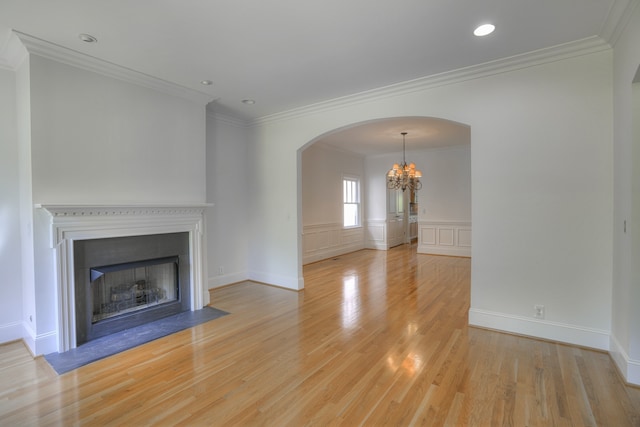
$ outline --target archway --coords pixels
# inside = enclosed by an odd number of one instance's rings
[[[401,132],[407,131],[407,158],[416,163],[423,171],[425,183],[418,196],[419,200],[432,200],[415,212],[416,222],[425,225],[420,227],[423,237],[418,232],[418,250],[424,253],[438,253],[470,256],[471,244],[470,126],[435,117],[392,117],[356,123],[324,133],[310,141],[298,150],[298,247],[301,273],[304,264],[365,248],[387,250],[390,246],[388,235],[389,228],[387,195],[385,176],[388,169],[402,158]],[[343,206],[341,181],[346,177],[354,177],[361,185],[361,221],[357,227],[345,227],[342,218]],[[433,237],[433,241],[424,240],[428,235]]]

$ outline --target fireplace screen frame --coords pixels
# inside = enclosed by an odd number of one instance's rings
[[[141,310],[146,310],[153,306],[179,301],[181,297],[179,282],[179,257],[174,256],[103,266],[89,268],[90,276],[89,290],[91,294],[92,316],[92,324],[107,322],[111,319]],[[173,267],[170,274],[162,274],[164,280],[150,280],[153,275],[150,271],[168,265]],[[117,283],[112,280],[117,273],[118,275]],[[102,298],[96,299],[96,294],[102,294]],[[95,312],[98,307],[99,312]]]

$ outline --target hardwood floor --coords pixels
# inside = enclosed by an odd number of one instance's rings
[[[468,327],[470,259],[416,255],[414,246],[402,246],[387,252],[365,250],[304,267],[306,289],[300,293],[248,282],[212,291],[212,305],[232,314],[58,376],[43,358],[32,359],[21,342],[0,346],[0,425],[256,425],[279,426],[325,425],[548,426],[640,426],[640,389],[623,385],[608,354]]]

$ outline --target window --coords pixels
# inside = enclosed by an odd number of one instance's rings
[[[343,179],[343,221],[344,227],[353,227],[360,226],[360,196],[359,181],[357,178],[345,177]]]

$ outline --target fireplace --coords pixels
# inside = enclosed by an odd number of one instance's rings
[[[190,204],[186,205],[36,205],[49,216],[40,216],[50,227],[50,247],[54,249],[52,263],[55,293],[58,306],[56,328],[53,332],[44,333],[36,338],[38,353],[45,354],[53,351],[64,352],[99,336],[136,325],[142,317],[144,322],[188,310],[198,310],[209,303],[203,246],[204,220],[203,213],[208,204]],[[110,295],[106,299],[116,300],[122,304],[109,306],[107,302],[94,302],[94,297],[101,293]],[[104,304],[104,310],[94,309]]]

